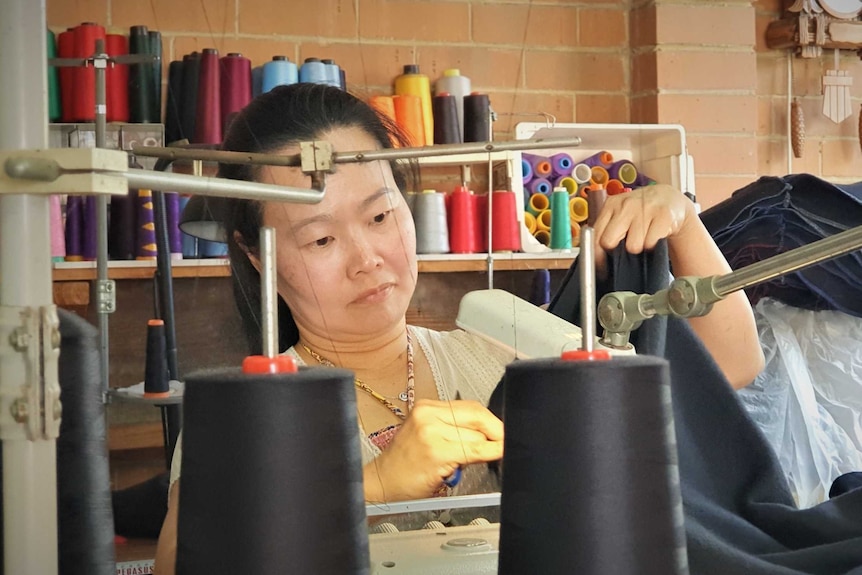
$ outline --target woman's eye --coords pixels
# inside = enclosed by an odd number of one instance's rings
[[[374,223],[383,223],[384,221],[388,216],[391,212],[391,210],[384,212],[377,215],[373,218]]]
[[[315,247],[324,247],[328,245],[332,240],[332,236],[328,236],[326,237],[320,238],[314,241],[313,243]]]

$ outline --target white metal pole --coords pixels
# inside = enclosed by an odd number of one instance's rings
[[[26,424],[5,421],[0,431],[3,450],[3,478],[4,564],[6,573],[56,573],[58,568],[57,549],[56,440],[51,438],[28,439]],[[47,129],[46,22],[44,0],[3,0],[0,4],[0,110],[0,149],[44,149],[48,147]],[[0,309],[8,306],[38,309],[53,306],[51,276],[49,197],[23,195],[0,195]],[[9,414],[11,398],[27,383],[28,364],[27,354],[15,349],[5,337],[0,343],[0,409]],[[56,382],[56,361],[51,366]],[[44,383],[46,373],[36,374]]]

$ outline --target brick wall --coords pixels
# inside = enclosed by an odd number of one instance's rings
[[[781,13],[781,0],[726,0],[721,3],[687,0],[244,0],[47,0],[48,24],[55,32],[87,20],[100,22],[113,32],[127,32],[130,25],[144,24],[163,33],[166,58],[175,59],[194,50],[215,46],[221,53],[240,51],[258,65],[281,53],[298,62],[309,56],[334,58],[346,71],[350,90],[360,95],[390,92],[391,81],[405,63],[416,63],[434,80],[445,68],[457,67],[473,81],[474,88],[489,93],[500,120],[494,125],[498,138],[508,138],[519,121],[541,121],[540,111],[554,115],[559,122],[680,123],[685,126],[695,164],[699,199],[707,208],[762,174],[786,174],[786,53],[767,50],[762,39],[764,27]],[[820,61],[794,60],[794,94],[801,97],[807,121],[805,157],[793,162],[792,171],[807,171],[835,181],[856,181],[860,157],[856,115],[837,126],[820,114],[820,76],[831,64],[831,54]],[[844,54],[841,66],[857,76],[862,66],[854,54]],[[854,103],[859,101],[862,79],[853,88]]]

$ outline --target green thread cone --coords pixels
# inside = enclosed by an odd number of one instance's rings
[[[57,68],[49,65],[47,68],[47,73],[48,93],[49,97],[48,104],[48,115],[49,121],[53,122],[59,120],[61,116],[60,92]],[[50,59],[56,57],[56,38],[54,34],[51,30],[46,30],[47,52],[47,57]]]
[[[572,247],[572,242],[571,227],[568,202],[569,202],[569,194],[565,187],[554,188],[551,198],[551,210],[550,249],[568,249]]]

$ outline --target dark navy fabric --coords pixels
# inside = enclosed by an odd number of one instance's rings
[[[691,575],[776,575],[785,574],[838,575],[862,575],[862,489],[853,490],[804,511],[796,507],[774,451],[744,409],[727,380],[684,319],[658,317],[649,319],[630,338],[639,353],[664,357],[670,362],[672,391],[689,562]],[[666,286],[669,273],[666,242],[661,242],[654,252],[633,256],[619,248],[610,255],[610,278],[599,286],[600,296],[609,291],[652,293]],[[549,306],[551,312],[578,325],[580,293],[575,263]]]
[[[843,186],[835,185],[808,174],[799,174],[782,177],[764,177],[733,193],[731,197],[701,214],[701,219],[734,270],[813,242],[862,224],[862,183]],[[771,297],[792,306],[813,310],[837,310],[862,318],[862,252],[858,251],[749,288],[746,292],[752,304],[764,297]]]

